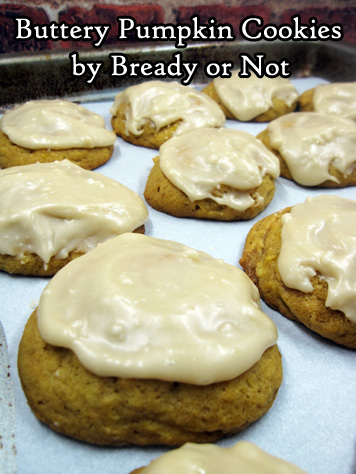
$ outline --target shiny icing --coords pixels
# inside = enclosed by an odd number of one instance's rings
[[[247,132],[223,128],[219,129],[211,129],[203,128],[171,139],[162,145],[160,149],[160,167],[165,176],[178,188],[184,192],[192,202],[202,199],[210,198],[220,204],[239,210],[244,210],[255,204],[255,200],[251,196],[250,191],[260,185],[266,173],[274,177],[279,177],[279,161],[260,141]],[[226,192],[219,192],[222,185],[230,186]]]
[[[292,83],[287,79],[278,77],[274,78],[269,78],[265,76],[259,78],[253,73],[247,78],[240,78],[239,75],[240,70],[233,71],[230,78],[225,78],[217,77],[213,82],[215,90],[221,101],[236,118],[241,121],[248,121],[265,112],[273,106],[273,97],[283,100],[289,107],[298,99],[298,94]]]
[[[328,283],[328,291],[326,306],[343,312],[347,318],[356,323],[356,201],[351,200],[331,195],[323,195],[315,198],[308,197],[304,203],[295,205],[290,212],[283,215],[282,243],[278,266],[281,277],[286,286],[308,293],[314,290],[310,279],[317,274]]]
[[[31,149],[63,149],[104,147],[113,145],[116,139],[116,133],[105,129],[104,118],[82,106],[66,100],[56,99],[54,100],[39,100],[27,102],[6,112],[0,120],[0,128],[14,144]]]
[[[356,82],[352,82],[350,83],[338,83],[317,85],[314,90],[313,97],[313,107],[316,112],[342,116],[356,121]]]
[[[179,243],[138,234],[124,234],[99,245],[96,249],[73,261],[56,274],[42,294],[37,311],[41,335],[49,344],[71,348],[87,369],[100,376],[155,379],[205,385],[235,378],[256,363],[267,348],[276,343],[277,333],[275,325],[261,310],[258,290],[244,272],[236,267]]]
[[[86,252],[94,248],[98,243],[124,232],[130,232],[143,224],[147,218],[147,209],[141,198],[134,192],[117,182],[100,174],[85,170],[67,160],[47,164],[41,163],[8,168],[0,171],[0,253],[14,256],[21,259],[25,252],[38,254],[46,264],[52,256],[60,259],[66,258],[69,252],[77,250]]]
[[[280,458],[270,455],[257,446],[250,442],[241,441],[227,448],[212,444],[201,444],[187,443],[181,447],[165,453],[153,461],[147,466],[142,469],[141,474],[217,474],[221,473],[226,474],[295,474],[305,474],[305,472],[292,464]]]
[[[271,122],[267,128],[269,135],[271,146],[280,153],[287,165],[293,179],[301,185],[312,186],[320,184],[327,180],[338,182],[337,178],[332,176],[329,172],[330,164],[345,176],[349,175],[353,171],[356,161],[356,123],[351,120],[340,117],[312,112],[298,112],[283,116]]]
[[[158,131],[167,125],[171,125],[176,122],[181,121],[174,134],[179,135],[194,129],[204,127],[221,127],[225,122],[225,117],[219,106],[208,96],[190,87],[175,82],[149,81],[136,85],[132,86],[121,92],[116,97],[113,106],[110,110],[113,117],[116,113],[118,108],[121,104],[128,104],[125,120],[126,133],[131,133],[135,135],[140,135],[145,122],[148,120],[152,121]]]

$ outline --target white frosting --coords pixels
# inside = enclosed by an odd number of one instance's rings
[[[292,464],[280,458],[270,455],[252,443],[244,441],[241,441],[230,447],[222,447],[212,444],[201,444],[187,443],[180,448],[169,451],[153,461],[146,467],[142,469],[142,474],[239,474],[305,474],[305,472]]]
[[[341,116],[354,120],[356,120],[356,82],[350,83],[338,83],[318,85],[314,90],[313,97],[313,109],[317,112]]]
[[[147,119],[153,122],[158,131],[165,126],[181,121],[174,135],[179,135],[193,129],[204,127],[221,127],[225,122],[225,117],[219,106],[208,96],[190,87],[174,82],[149,81],[144,83],[132,86],[121,92],[116,97],[111,112],[114,117],[119,106],[124,103],[129,105],[126,114],[126,133],[130,132],[135,135],[140,135]]]
[[[273,98],[277,98],[283,100],[289,107],[298,99],[298,92],[290,81],[286,79],[278,77],[274,78],[269,78],[265,76],[258,78],[253,72],[249,78],[239,78],[239,70],[233,71],[230,78],[225,78],[217,77],[213,82],[215,90],[222,102],[233,115],[240,121],[248,121],[265,112],[273,105]]]
[[[0,128],[14,144],[31,149],[60,149],[104,147],[114,145],[116,138],[116,134],[106,129],[103,117],[87,109],[83,106],[68,101],[56,99],[57,100],[45,100],[31,101],[6,112],[0,120]]]
[[[220,204],[239,210],[244,210],[255,204],[255,201],[248,192],[260,185],[266,173],[274,177],[279,177],[279,160],[258,140],[247,132],[229,129],[209,129],[203,128],[171,139],[162,145],[160,149],[160,168],[165,175],[174,185],[185,193],[191,201],[209,198]],[[222,194],[218,192],[223,184],[233,188]]]
[[[279,152],[285,161],[294,180],[301,185],[310,186],[318,185],[327,180],[339,181],[329,173],[329,166],[331,165],[345,176],[353,171],[356,161],[356,123],[351,120],[335,116],[310,112],[298,112],[281,117],[271,122],[267,127],[272,147]]]
[[[158,379],[204,385],[235,378],[256,363],[268,347],[276,343],[277,333],[275,325],[261,310],[258,290],[242,270],[178,243],[137,234],[124,234],[100,245],[92,251],[70,263],[55,275],[42,294],[37,311],[41,335],[48,343],[72,349],[85,367],[97,375],[130,378]]]
[[[38,254],[47,264],[51,257],[66,258],[69,252],[77,250],[86,252],[94,248],[98,243],[124,232],[130,232],[143,224],[147,219],[147,209],[142,199],[134,192],[117,182],[100,174],[85,170],[67,160],[47,164],[41,163],[8,168],[0,171],[0,253],[22,258],[25,252]]]
[[[356,323],[356,201],[329,195],[325,195],[314,198],[309,198],[303,203],[294,206],[290,213],[284,214],[282,218],[282,245],[278,265],[281,277],[286,286],[308,293],[314,291],[310,279],[318,273],[328,283],[328,294],[326,302],[326,306],[343,312],[347,318]]]

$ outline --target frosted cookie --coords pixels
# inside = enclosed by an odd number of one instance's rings
[[[99,243],[125,232],[144,232],[143,226],[148,216],[147,209],[143,201],[136,193],[119,183],[96,172],[85,170],[67,160],[47,164],[43,163],[13,167],[0,171],[0,270],[27,275],[47,276],[52,275],[71,260],[95,248]]]
[[[205,127],[222,127],[225,122],[225,116],[215,102],[204,94],[192,88],[175,82],[151,81],[132,86],[118,94],[111,109],[113,130],[121,137],[132,144],[150,148],[157,149],[166,141],[173,136],[180,135],[194,129]]]
[[[269,78],[265,76],[258,78],[253,72],[249,78],[239,78],[239,70],[233,71],[230,78],[223,78],[219,77],[214,80],[202,91],[216,101],[219,105],[228,119],[235,119],[245,122],[250,121],[263,122],[267,122],[283,115],[294,111],[297,105],[298,93],[292,83],[288,79],[280,78]]]
[[[83,106],[67,101],[59,100],[46,100],[30,101],[6,112],[0,120],[0,168],[44,162],[45,163],[67,159],[86,169],[94,169],[107,162],[112,155],[116,136],[114,132],[105,129],[104,119],[99,115],[90,111]]]
[[[313,111],[328,114],[340,116],[356,121],[356,82],[349,83],[344,83],[322,84],[306,91],[299,96],[299,109],[306,112]]]
[[[356,349],[356,286],[355,282],[356,254],[356,201],[326,195],[314,198],[308,198],[305,202],[271,215],[256,223],[248,234],[240,264],[259,289],[261,296],[265,302],[292,320],[298,321],[322,336],[350,348]]]
[[[242,270],[178,243],[137,234],[123,234],[100,245],[90,252],[70,263],[53,277],[42,294],[38,306],[26,326],[19,349],[18,363],[21,382],[30,406],[37,417],[56,431],[79,440],[102,445],[180,445],[188,441],[199,442],[212,441],[245,428],[266,413],[273,403],[282,380],[282,366],[277,344],[277,331],[273,322],[261,311],[259,295],[255,286]]]
[[[356,123],[351,120],[335,116],[310,112],[297,112],[277,119],[270,123],[265,130],[257,136],[267,148],[276,154],[280,161],[281,167],[281,176],[293,180],[300,185],[307,186],[332,187],[332,188],[356,185]]]
[[[201,444],[187,443],[183,446],[165,453],[153,461],[147,466],[135,470],[130,474],[195,474],[199,473],[210,474],[214,474],[221,472],[224,474],[236,474],[240,473],[259,474],[307,474],[294,465],[278,457],[270,455],[254,444],[246,441],[241,441],[230,447],[222,447],[212,444]]]
[[[149,175],[144,193],[147,203],[157,210],[174,216],[221,220],[235,220],[250,219],[265,209],[272,199],[275,191],[275,179],[279,174],[279,161],[259,140],[247,132],[229,129],[209,129],[205,128],[186,133],[181,136],[172,138],[160,147],[159,155]]]

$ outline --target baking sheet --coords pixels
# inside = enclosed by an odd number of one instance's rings
[[[240,440],[251,441],[270,453],[288,460],[311,474],[354,474],[356,465],[356,397],[355,352],[335,345],[323,339],[300,325],[288,320],[262,303],[263,310],[276,322],[279,334],[278,345],[281,351],[284,371],[283,382],[273,406],[265,416],[241,433],[223,440],[217,444],[228,446]],[[40,295],[48,280],[44,278],[12,276],[0,271],[0,318],[4,326],[8,341],[11,365],[11,373],[14,380],[16,393],[16,439],[18,474],[75,474],[80,473],[127,474],[135,468],[145,465],[167,449],[158,447],[141,448],[133,447],[108,448],[92,446],[63,437],[37,421],[28,406],[21,387],[16,368],[18,346],[25,323],[38,302]],[[332,190],[305,189],[283,178],[277,178],[275,198],[265,211],[249,222],[215,222],[171,217],[149,208],[149,219],[146,225],[146,234],[155,237],[179,241],[196,249],[204,251],[233,265],[238,265],[246,236],[253,223],[269,214],[288,206],[304,201],[307,196],[327,193],[356,199],[355,188]],[[96,171],[119,181],[143,196],[143,191],[156,151],[130,145],[118,138],[112,159]],[[111,100],[85,104],[90,109],[104,116],[108,128],[111,128],[109,108],[113,105]],[[266,124],[251,124],[228,120],[225,126],[249,131],[254,135],[265,128]],[[293,79],[299,93],[326,80],[320,77]]]
[[[110,54],[120,53],[125,55],[127,62],[148,61],[152,63],[159,61],[169,62],[177,51],[170,43],[165,42],[143,43],[135,44],[120,43],[115,47],[84,50],[80,50],[79,59],[83,62],[100,62],[102,66],[94,82],[88,83],[89,75],[74,77],[71,70],[69,58],[70,51],[38,52],[30,54],[0,54],[0,106],[3,110],[15,104],[38,98],[71,97],[83,101],[87,98],[91,101],[113,95],[117,89],[147,80],[143,77],[126,75],[122,76],[113,76]],[[356,81],[356,47],[343,42],[317,41],[313,42],[295,41],[235,41],[233,42],[194,42],[179,51],[184,61],[198,62],[199,66],[193,82],[198,85],[207,81],[203,68],[210,62],[234,62],[236,69],[239,63],[239,54],[246,54],[254,58],[256,54],[266,54],[266,61],[278,61],[287,60],[294,77],[321,77],[330,81]]]

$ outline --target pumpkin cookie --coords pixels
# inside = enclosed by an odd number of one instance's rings
[[[329,114],[351,119],[355,121],[356,119],[356,82],[349,83],[343,83],[321,84],[302,93],[299,98],[299,110],[306,112],[314,111],[315,112]]]
[[[240,262],[247,274],[257,286],[264,301],[292,320],[299,321],[313,331],[339,344],[356,349],[356,291],[354,273],[356,249],[356,202],[338,197],[325,195],[314,198],[308,198],[305,202],[266,217],[254,225],[248,235]]]
[[[264,144],[270,150],[279,158],[282,176],[304,186],[312,186],[336,188],[356,185],[356,123],[350,119],[313,112],[297,112],[274,120],[257,136]]]
[[[0,270],[27,275],[46,276],[52,275],[73,259],[96,247],[99,243],[125,232],[144,231],[143,227],[148,215],[146,206],[137,194],[123,185],[96,172],[85,170],[67,160],[57,162],[27,165],[0,170]]]
[[[89,170],[99,167],[108,161],[112,155],[116,136],[113,132],[105,129],[104,120],[101,116],[90,111],[84,107],[68,101],[60,100],[40,100],[31,101],[6,112],[0,120],[0,168],[5,168],[22,165],[33,164],[38,162],[45,163],[67,159],[84,168]]]
[[[259,78],[255,75],[251,73],[250,77],[246,78],[240,78],[238,70],[231,73],[231,78],[216,78],[202,91],[217,102],[228,119],[235,119],[245,122],[249,121],[262,122],[268,122],[278,117],[294,111],[297,105],[298,94],[294,86],[288,79],[278,78],[269,78],[265,77]]]
[[[159,444],[175,446],[189,441],[200,442],[212,441],[241,430],[263,416],[273,403],[282,380],[281,358],[276,344],[277,332],[275,325],[260,309],[258,291],[242,270],[181,244],[136,234],[125,234],[108,241],[68,265],[55,275],[42,294],[38,307],[27,323],[19,348],[18,363],[21,382],[29,404],[36,416],[54,430],[73,438],[97,444],[114,445],[130,444],[145,445]]]
[[[229,221],[236,220],[251,219],[265,209],[272,199],[275,191],[274,179],[279,175],[279,164],[277,158],[262,145],[260,141],[246,132],[228,129],[199,129],[171,139],[160,148],[159,158],[157,158],[148,178],[144,194],[147,203],[157,210],[178,217],[189,217]]]
[[[180,135],[194,129],[205,127],[222,127],[226,118],[216,103],[204,94],[188,86],[183,86],[177,82],[169,83],[161,81],[150,81],[132,86],[118,94],[111,109],[113,130],[121,137],[132,144],[150,148],[157,149],[166,141],[173,136]]]

